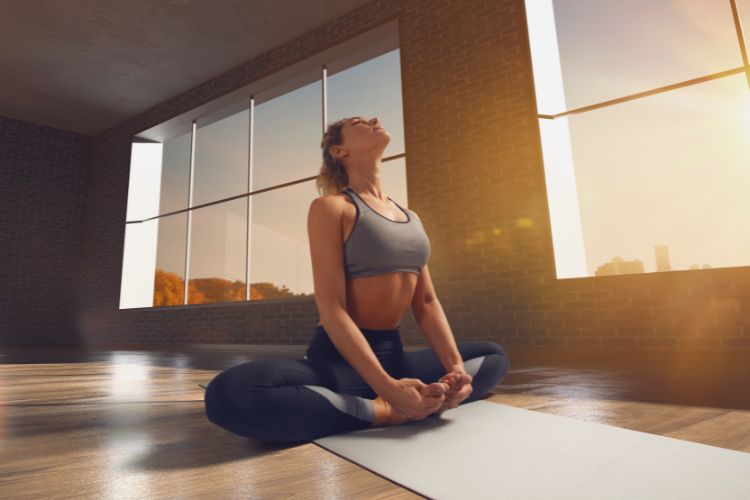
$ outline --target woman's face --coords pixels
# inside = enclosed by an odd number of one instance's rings
[[[367,153],[371,154],[376,150],[380,155],[390,141],[390,135],[381,125],[377,117],[367,120],[358,116],[349,119],[342,128],[342,133],[343,139],[340,147],[333,146],[335,151],[344,156],[356,156],[362,153]]]

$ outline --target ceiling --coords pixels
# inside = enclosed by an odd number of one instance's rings
[[[2,0],[0,8],[0,115],[92,136],[99,134],[121,122],[303,34],[367,4],[370,0],[123,0]]]

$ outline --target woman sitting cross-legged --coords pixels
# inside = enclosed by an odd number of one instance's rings
[[[209,421],[239,435],[271,441],[305,441],[347,431],[416,421],[482,397],[501,381],[511,367],[505,348],[492,341],[455,341],[431,281],[427,264],[431,244],[419,217],[384,194],[381,183],[381,159],[390,137],[376,117],[370,120],[356,117],[339,120],[328,127],[322,142],[323,165],[317,183],[327,193],[311,202],[307,222],[313,271],[315,298],[320,316],[304,359],[278,359],[249,361],[224,370],[212,379],[205,392],[205,411]],[[400,322],[409,306],[432,348],[405,352],[399,332]]]

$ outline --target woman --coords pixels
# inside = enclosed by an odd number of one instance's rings
[[[427,265],[431,245],[418,216],[383,194],[381,183],[381,159],[390,137],[377,119],[353,117],[330,124],[321,143],[324,161],[316,184],[325,194],[311,202],[308,215],[308,229],[314,281],[314,292],[320,318],[304,359],[277,359],[249,361],[221,372],[208,384],[204,398],[208,420],[237,434],[272,441],[306,441],[341,432],[419,420],[482,397],[504,377],[509,368],[509,355],[499,344],[488,341],[463,341],[456,344],[432,285]],[[399,333],[400,321],[409,306],[433,348],[404,352]]]

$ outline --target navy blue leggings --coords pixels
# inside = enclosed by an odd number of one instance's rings
[[[225,370],[214,377],[207,386],[204,397],[206,415],[211,422],[236,434],[266,441],[300,442],[372,426],[374,411],[372,400],[378,396],[352,366],[341,356],[322,325],[318,325],[303,360],[287,358],[248,361]],[[447,373],[431,347],[413,351],[404,351],[398,327],[392,330],[360,329],[385,370],[395,379],[416,378],[427,384],[437,381]],[[510,368],[509,356],[502,346],[492,341],[456,341],[467,372],[472,376],[473,392],[461,404],[474,401],[482,397],[501,381]]]

